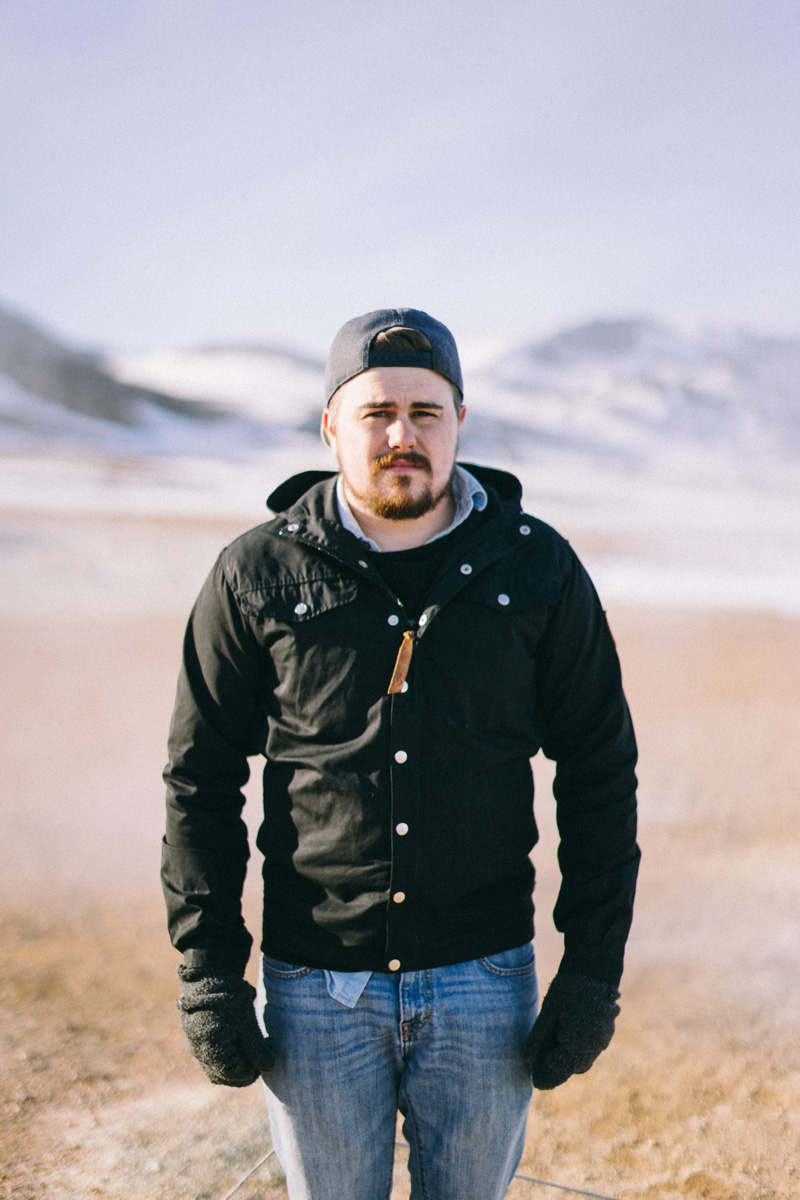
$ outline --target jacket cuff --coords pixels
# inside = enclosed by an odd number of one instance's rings
[[[244,977],[245,970],[250,953],[239,947],[223,947],[197,948],[186,949],[183,956],[185,966],[202,970],[210,974],[221,972],[229,972]]]
[[[574,935],[565,935],[563,956],[558,969],[558,974],[581,974],[610,984],[616,988],[619,984],[623,970],[624,947],[608,947],[581,938]]]

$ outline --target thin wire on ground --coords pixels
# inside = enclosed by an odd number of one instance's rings
[[[618,1198],[606,1195],[575,1188],[570,1186],[543,1180],[518,1173],[512,1177],[516,1180],[529,1182],[542,1187],[552,1188],[579,1195],[592,1198],[592,1200],[618,1200]],[[399,1148],[409,1149],[408,1143],[401,1141],[396,1141],[395,1146]]]
[[[229,1200],[255,1173],[264,1164],[275,1154],[274,1148],[262,1156],[247,1172],[221,1200]]]
[[[581,1189],[516,1173],[514,1179],[531,1183],[535,1185],[559,1190],[573,1194],[591,1198],[591,1200],[618,1200],[618,1198]],[[275,1153],[274,1148],[261,1157],[231,1189],[219,1200],[229,1200]],[[397,1147],[407,1149],[409,1148],[407,1143],[399,1141],[395,1143]]]
[[[552,1188],[579,1195],[593,1198],[593,1200],[619,1200],[617,1198],[580,1189],[569,1186],[547,1181],[543,1181],[523,1174],[515,1174],[514,1179],[519,1180],[523,1180],[544,1187]]]

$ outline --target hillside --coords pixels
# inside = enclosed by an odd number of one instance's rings
[[[525,425],[535,448],[578,449],[597,456],[613,456],[622,464],[687,468],[715,462],[746,474],[774,467],[796,467],[800,462],[800,339],[770,338],[747,333],[724,333],[694,337],[682,336],[652,321],[598,320],[545,340],[510,350],[487,367],[475,384],[481,398],[492,405],[498,416],[512,426]]]
[[[511,470],[522,480],[526,507],[573,539],[605,599],[631,602],[743,608],[797,614],[800,600],[800,341],[733,332],[688,336],[651,321],[606,318],[479,358],[472,346],[463,346],[468,416],[459,457]],[[270,345],[212,346],[103,357],[66,346],[23,319],[0,313],[0,509],[18,512],[69,512],[242,519],[251,525],[264,518],[264,499],[287,475],[336,465],[319,438],[323,364],[302,352]]]
[[[465,373],[469,414],[462,453],[504,465],[590,464],[603,470],[665,473],[688,479],[713,478],[767,484],[800,479],[800,339],[780,339],[739,332],[687,337],[647,320],[607,319],[565,330],[547,339],[511,348]],[[221,346],[102,357],[68,347],[23,318],[0,309],[0,448],[57,448],[58,444],[141,454],[244,458],[277,449],[289,438],[317,458],[322,363],[303,353],[267,345]]]
[[[144,406],[148,405],[190,417],[206,419],[213,414],[208,408],[201,408],[185,399],[134,383],[121,381],[107,370],[102,356],[68,346],[29,320],[7,309],[0,308],[0,376],[6,394],[14,391],[93,419],[131,426],[141,423]],[[33,431],[38,424],[36,415],[31,415],[28,425]]]

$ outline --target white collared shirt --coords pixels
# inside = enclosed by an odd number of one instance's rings
[[[422,544],[428,544],[446,536],[466,520],[473,510],[483,511],[487,503],[487,493],[475,477],[461,466],[456,466],[453,479],[453,495],[456,505],[456,512],[453,519],[447,528],[436,534]],[[380,547],[363,532],[349,505],[345,494],[343,478],[340,473],[337,479],[336,496],[339,513],[343,527],[353,534],[372,551],[380,552]]]

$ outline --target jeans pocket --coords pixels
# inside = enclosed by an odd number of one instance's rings
[[[310,974],[314,968],[288,963],[274,959],[262,953],[262,964],[265,975],[284,980],[301,978]]]
[[[512,976],[520,976],[532,973],[535,969],[535,956],[532,942],[528,942],[517,947],[488,956],[483,957],[479,961],[481,967],[492,975],[505,977]]]

